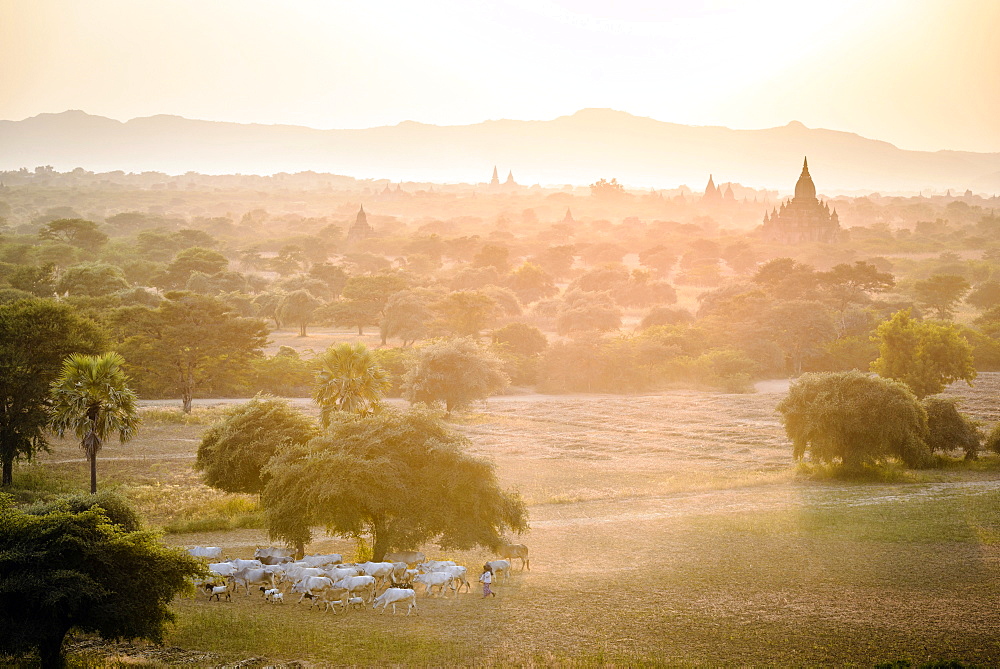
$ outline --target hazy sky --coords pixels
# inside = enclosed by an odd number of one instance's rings
[[[796,119],[809,126],[851,131],[910,149],[1000,151],[1000,0],[839,0],[835,2],[714,0],[553,0],[401,2],[218,0],[0,0],[0,118],[17,120],[40,113],[77,109],[121,120],[164,113],[200,119],[298,124],[321,128],[371,127],[411,120],[439,124],[475,123],[489,118],[550,119],[588,107],[608,107],[669,122],[746,128],[775,127]]]

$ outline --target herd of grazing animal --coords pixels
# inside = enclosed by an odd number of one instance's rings
[[[398,606],[405,607],[407,615],[417,610],[416,590],[422,587],[426,596],[446,597],[451,591],[456,598],[463,588],[471,593],[467,568],[448,560],[430,560],[420,551],[406,551],[386,554],[384,561],[344,564],[340,554],[310,555],[296,561],[289,550],[278,548],[257,548],[253,560],[235,559],[221,561],[222,548],[198,546],[187,550],[191,555],[209,560],[221,560],[207,565],[212,576],[198,583],[210,599],[231,601],[231,592],[242,588],[247,595],[259,591],[267,604],[283,605],[286,595],[297,604],[309,599],[310,606],[333,612],[370,605],[375,610],[381,607],[383,614],[390,606],[394,615]],[[512,559],[521,559],[521,569],[530,569],[527,547],[522,544],[507,544],[500,549],[501,558],[487,563],[493,573],[493,583],[500,583],[508,580],[512,568]]]

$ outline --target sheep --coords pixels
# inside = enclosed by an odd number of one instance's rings
[[[260,589],[262,591],[265,601],[272,603],[283,603],[283,593],[279,588],[266,589],[262,585]]]

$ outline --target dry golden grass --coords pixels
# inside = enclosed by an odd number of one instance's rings
[[[998,596],[1000,592],[1000,475],[993,455],[976,467],[918,472],[913,482],[863,483],[807,479],[797,472],[774,409],[780,394],[726,395],[679,391],[652,396],[523,396],[495,399],[454,421],[481,454],[494,458],[501,481],[520,490],[530,504],[532,530],[519,540],[530,545],[532,569],[497,587],[500,597],[483,602],[475,592],[446,600],[419,598],[420,616],[407,618],[358,611],[336,616],[290,605],[268,606],[257,596],[236,595],[232,603],[207,602],[204,596],[178,600],[179,623],[167,643],[185,650],[153,659],[140,648],[118,649],[122,661],[231,662],[252,658],[322,665],[359,664],[598,666],[759,664],[774,665],[867,664],[905,660],[913,663],[952,660],[983,665],[1000,663]],[[164,524],[214,505],[236,504],[233,499],[204,487],[190,467],[203,425],[151,421],[132,445],[108,444],[100,457],[100,481],[131,493],[155,522]],[[180,545],[222,545],[230,556],[246,557],[268,540],[261,530],[168,534],[165,540]],[[985,420],[994,420],[1000,375],[985,374],[971,391],[962,385],[950,390],[966,398],[965,409]],[[84,487],[87,471],[75,443],[63,441],[36,466],[52,468]],[[449,554],[425,545],[432,557],[451,557],[474,569],[490,556],[482,551]],[[352,554],[353,545],[344,539],[320,537],[308,550]]]

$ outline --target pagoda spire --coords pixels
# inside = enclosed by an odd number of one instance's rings
[[[491,186],[498,186],[500,182],[499,183],[498,171],[495,165],[490,183]]]

